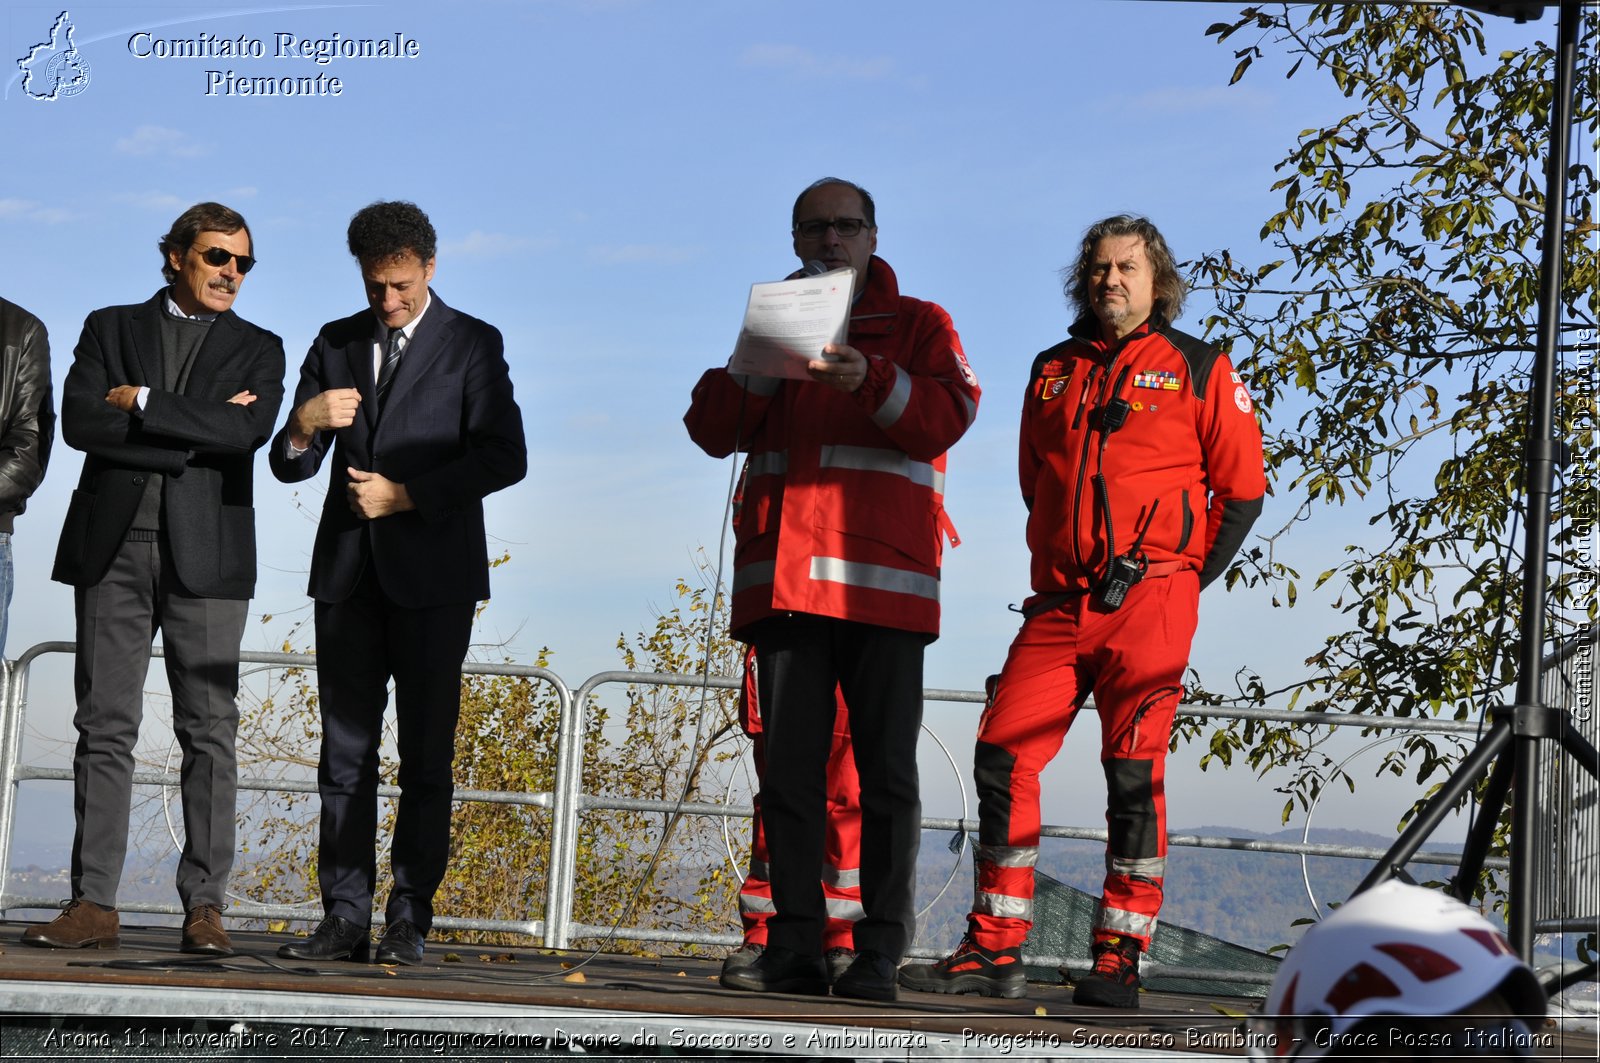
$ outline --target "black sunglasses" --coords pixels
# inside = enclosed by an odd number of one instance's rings
[[[202,250],[196,247],[204,261],[215,267],[223,267],[231,260],[235,260],[237,271],[242,275],[247,274],[254,266],[257,260],[249,255],[237,255],[220,247],[210,247]]]

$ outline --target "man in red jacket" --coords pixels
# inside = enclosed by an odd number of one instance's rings
[[[1075,987],[1075,1003],[1137,1008],[1139,956],[1147,949],[1161,903],[1166,851],[1164,762],[1197,616],[1198,591],[1223,573],[1261,509],[1265,486],[1261,438],[1249,394],[1224,353],[1171,327],[1182,307],[1184,287],[1164,238],[1147,219],[1116,215],[1088,229],[1067,291],[1080,312],[1068,339],[1036,356],[1023,406],[1019,462],[1034,594],[1024,604],[1024,618],[979,726],[973,771],[980,802],[977,894],[964,941],[949,958],[903,969],[900,984],[916,990],[1016,998],[1026,993],[1020,950],[1032,925],[1033,888],[1040,833],[1039,772],[1055,756],[1078,710],[1093,691],[1102,729],[1101,759],[1108,788],[1107,872],[1091,945],[1095,970]]]
[[[799,260],[855,270],[847,343],[830,345],[808,368],[809,380],[783,380],[710,370],[698,381],[685,422],[694,441],[715,458],[746,451],[749,465],[734,555],[733,635],[755,646],[762,728],[770,755],[759,795],[770,860],[774,909],[766,949],[752,964],[724,975],[723,985],[751,991],[825,994],[829,989],[821,948],[827,913],[822,886],[826,763],[833,735],[837,691],[846,700],[861,784],[863,917],[855,925],[856,960],[832,986],[837,995],[890,1001],[896,997],[896,966],[913,935],[915,863],[921,835],[917,757],[924,646],[937,636],[945,454],[975,419],[980,392],[948,315],[937,305],[901,295],[893,269],[876,255],[875,207],[869,194],[850,182],[828,177],[803,190],[792,211],[793,248]]]

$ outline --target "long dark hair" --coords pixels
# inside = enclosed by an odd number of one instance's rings
[[[1064,293],[1081,317],[1092,313],[1088,274],[1096,246],[1107,237],[1137,237],[1142,241],[1153,272],[1154,301],[1150,319],[1156,325],[1169,325],[1181,315],[1187,290],[1167,243],[1159,231],[1147,218],[1125,214],[1109,217],[1090,226],[1085,232],[1076,263],[1064,272]]]

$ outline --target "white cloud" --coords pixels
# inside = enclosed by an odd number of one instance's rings
[[[439,249],[449,257],[496,257],[522,251],[547,249],[554,246],[555,241],[549,238],[538,240],[497,232],[487,232],[475,229],[460,239],[442,241]]]
[[[141,125],[129,136],[118,139],[115,146],[120,153],[135,155],[148,155],[160,153],[182,158],[189,158],[206,154],[206,149],[189,141],[187,134],[177,130],[153,125]]]
[[[20,220],[55,224],[73,220],[75,215],[64,208],[46,206],[36,201],[16,198],[0,198],[0,220]]]
[[[699,249],[657,244],[631,244],[618,246],[601,246],[590,249],[588,256],[591,261],[604,265],[622,265],[648,263],[674,264],[692,260],[699,255]]]
[[[862,59],[823,56],[798,45],[758,44],[747,47],[739,59],[740,65],[748,67],[788,71],[802,75],[826,78],[846,78],[864,80],[879,80],[890,76],[895,68],[893,60],[885,57]]]
[[[250,199],[256,197],[259,191],[257,187],[253,186],[242,186],[228,191],[227,195],[229,199],[239,200],[240,199]]]

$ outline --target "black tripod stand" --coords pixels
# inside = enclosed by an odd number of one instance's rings
[[[1480,814],[1468,838],[1454,886],[1455,893],[1466,902],[1485,861],[1501,811],[1509,794],[1512,812],[1509,934],[1512,945],[1523,959],[1531,962],[1535,924],[1533,899],[1537,888],[1534,843],[1538,821],[1539,742],[1553,739],[1590,775],[1600,779],[1600,760],[1593,745],[1569,728],[1565,711],[1544,704],[1540,689],[1552,488],[1561,445],[1554,436],[1556,358],[1563,276],[1562,252],[1580,0],[1561,0],[1559,7],[1554,92],[1545,207],[1537,342],[1526,466],[1527,504],[1525,565],[1519,655],[1519,673],[1514,704],[1492,710],[1492,729],[1423,808],[1356,890],[1357,894],[1395,875],[1472,786],[1489,770]],[[1499,13],[1538,12],[1544,5],[1466,4]]]

